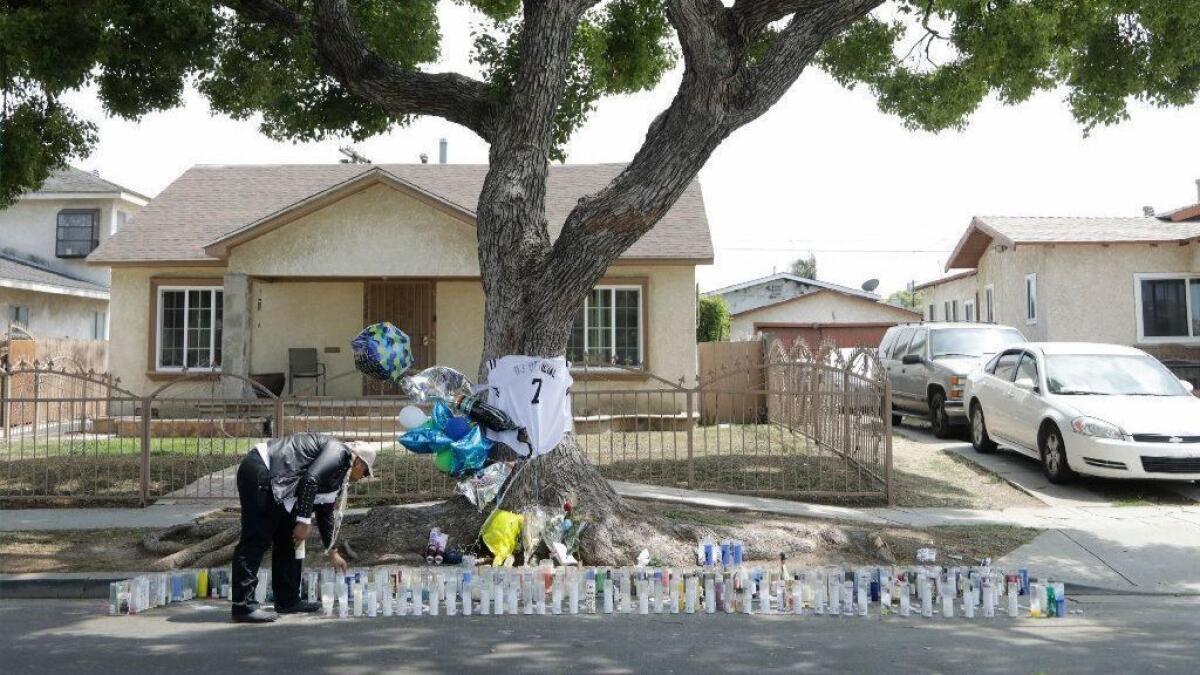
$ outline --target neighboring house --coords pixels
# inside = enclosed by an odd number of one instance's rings
[[[175,180],[117,236],[101,245],[89,262],[112,267],[112,321],[122,327],[110,343],[110,368],[134,391],[145,392],[181,376],[184,369],[220,368],[226,373],[245,375],[288,372],[289,348],[316,349],[327,372],[327,394],[346,397],[392,392],[355,373],[349,342],[366,324],[389,320],[411,335],[417,368],[439,363],[477,377],[483,342],[484,295],[480,280],[474,212],[487,168],[481,165],[331,165],[197,166]],[[589,369],[589,387],[655,387],[648,372],[672,381],[696,376],[695,315],[695,265],[711,263],[713,253],[699,185],[693,182],[663,219],[619,259],[588,298],[568,349],[574,362],[619,363],[641,372],[604,367]],[[622,165],[556,165],[550,169],[545,203],[553,237],[579,198],[605,187]]]
[[[840,347],[876,347],[889,326],[922,318],[919,313],[880,302],[879,295],[818,280],[809,279],[784,272],[706,292],[704,296],[723,296],[730,310],[730,339],[736,341],[754,339],[761,335],[769,341],[778,338],[789,344],[799,337],[812,347],[827,340]]]
[[[991,322],[994,317],[994,298],[981,296],[978,289],[975,270],[966,270],[929,282],[914,286],[914,290],[920,294],[925,321],[940,321]]]
[[[39,190],[23,194],[13,205],[0,211],[0,333],[15,325],[38,337],[106,340],[108,334],[109,272],[107,268],[87,265],[85,259],[96,247],[121,229],[129,216],[148,203],[147,197],[85,171],[70,167],[50,176]]]
[[[1166,361],[1200,363],[1200,203],[1161,214],[1136,217],[975,217],[949,257],[946,268],[967,271],[922,285],[927,304],[943,312],[946,302],[975,302],[977,319],[1018,327],[1030,341],[1095,341],[1140,347]],[[942,313],[927,318],[943,320]]]

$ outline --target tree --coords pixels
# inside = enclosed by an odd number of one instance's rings
[[[1192,103],[1200,86],[1200,3],[1156,0],[725,0],[456,0],[476,7],[490,22],[478,29],[474,55],[482,76],[428,71],[440,48],[435,0],[46,0],[0,0],[0,82],[4,90],[0,138],[0,203],[40,184],[48,172],[94,144],[93,129],[63,106],[61,94],[94,83],[108,112],[127,118],[180,105],[185,85],[194,82],[215,110],[241,119],[261,114],[263,133],[278,139],[309,140],[338,135],[361,139],[422,115],[439,116],[470,129],[490,144],[489,169],[476,210],[480,265],[486,298],[484,358],[506,354],[563,355],[573,311],[614,260],[657,223],[724,139],[771,108],[809,65],[817,64],[846,86],[867,85],[883,108],[916,129],[960,128],[987,95],[1012,104],[1058,86],[1084,129],[1121,121],[1130,99],[1175,106]],[[555,240],[549,237],[544,202],[548,164],[602,96],[650,88],[680,58],[684,70],[672,102],[651,122],[641,148],[609,186],[578,201]],[[545,503],[573,494],[595,519],[584,538],[584,555],[592,562],[624,562],[642,545],[647,523],[616,497],[569,436],[557,450],[530,464],[538,474]],[[422,516],[468,533],[473,511],[446,505]],[[509,490],[508,505],[517,508],[534,497],[528,470]],[[408,511],[393,518],[415,529],[417,516]]]
[[[814,280],[817,279],[817,262],[814,254],[810,253],[807,258],[802,257],[795,260],[790,264],[790,272],[795,275],[805,278]]]
[[[894,292],[887,296],[884,302],[900,307],[910,309],[916,309],[921,306],[922,300],[922,294],[918,291],[903,289]]]
[[[730,331],[730,313],[724,297],[717,295],[700,298],[699,304],[699,315],[697,331],[697,342],[703,342],[724,341],[729,339]]]

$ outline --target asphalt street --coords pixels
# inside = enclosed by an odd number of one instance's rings
[[[497,616],[351,619],[345,620],[290,616],[266,627],[229,624],[227,603],[202,601],[176,605],[131,617],[107,617],[104,601],[0,601],[1,668],[4,673],[142,673],[203,671],[215,673],[305,672],[351,674],[374,672],[616,672],[695,673],[699,672],[998,673],[1195,673],[1200,656],[1200,598],[1155,596],[1082,596],[1071,600],[1070,609],[1083,612],[1060,619],[954,619],[749,616]]]

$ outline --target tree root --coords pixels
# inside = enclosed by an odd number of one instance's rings
[[[224,547],[228,547],[237,540],[240,534],[240,524],[231,526],[204,540],[164,557],[153,563],[152,568],[159,571],[164,571],[192,566],[202,557]]]

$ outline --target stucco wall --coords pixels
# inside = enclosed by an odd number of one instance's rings
[[[435,292],[435,356],[437,363],[457,369],[474,382],[477,378],[483,346],[483,332],[484,296],[481,284],[477,281],[437,282]]]
[[[1133,345],[1137,343],[1136,309],[1134,274],[1155,272],[1187,272],[1193,261],[1195,244],[1182,246],[1172,243],[1155,246],[1143,244],[1021,246],[999,253],[990,249],[981,259],[979,268],[980,292],[989,283],[995,286],[997,321],[1020,329],[1029,340],[1091,341]],[[1037,273],[1038,319],[1036,325],[1026,325],[1024,302],[1024,285],[1026,273]]]
[[[376,185],[234,248],[229,255],[229,271],[254,275],[333,276],[478,276],[476,233],[473,227],[390,187]]]
[[[23,254],[38,256],[50,267],[76,277],[107,284],[109,279],[109,268],[88,265],[82,258],[56,258],[57,213],[64,209],[98,209],[100,213],[97,231],[99,242],[103,242],[116,231],[119,222],[117,212],[122,211],[130,215],[139,209],[133,204],[111,200],[59,200],[23,199],[6,209],[0,210],[0,249],[11,248]]]
[[[110,306],[110,339],[109,366],[114,375],[121,378],[121,385],[136,394],[146,394],[164,383],[147,377],[149,339],[153,333],[149,310],[151,277],[188,278],[221,278],[224,270],[220,268],[198,267],[158,268],[118,268],[113,269]],[[207,395],[208,385],[190,384],[175,388],[171,391],[180,395]]]
[[[817,287],[801,283],[791,279],[782,278],[764,282],[749,287],[731,291],[721,294],[725,299],[731,313],[739,312],[749,308],[777,302],[817,290]]]
[[[827,291],[820,291],[791,301],[754,310],[731,317],[731,341],[754,339],[755,333],[755,324],[774,323],[793,323],[802,324],[825,323],[858,323],[901,322],[919,320],[918,316],[905,310],[885,304]]]
[[[96,312],[105,312],[108,308],[108,301],[66,295],[36,292],[0,287],[0,332],[6,331],[14,306],[24,306],[29,308],[29,331],[37,337],[56,338],[69,338],[79,340],[94,340],[93,329]]]
[[[279,282],[251,281],[251,343],[249,368],[251,373],[287,372],[288,348],[317,348],[320,362],[326,365],[328,396],[353,397],[362,394],[362,378],[355,370],[349,343],[362,328],[363,306],[363,284],[359,282]],[[308,390],[316,381],[304,379],[297,382],[297,388]],[[327,352],[327,348],[338,351]]]
[[[920,290],[922,315],[926,320],[930,320],[929,311],[930,304],[936,307],[936,313],[931,319],[937,321],[946,321],[952,318],[945,315],[945,303],[958,300],[958,320],[965,320],[965,302],[974,299],[977,291],[977,276],[970,276],[938,284]],[[984,303],[982,290],[979,290],[979,305]],[[980,312],[976,318],[981,321],[983,316]]]

